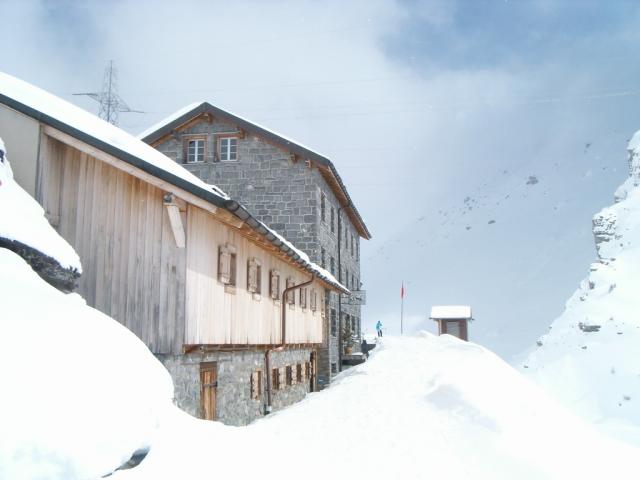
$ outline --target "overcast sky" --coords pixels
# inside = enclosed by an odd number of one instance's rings
[[[422,256],[416,252],[414,265],[399,266],[396,272],[377,271],[377,252],[402,237],[433,238],[438,211],[458,206],[469,193],[479,196],[506,188],[500,173],[508,171],[530,176],[554,162],[574,161],[593,144],[592,165],[612,167],[577,189],[581,196],[565,214],[585,230],[571,239],[572,261],[544,274],[557,277],[533,327],[512,338],[487,304],[495,305],[500,295],[482,294],[475,313],[488,330],[477,338],[507,357],[535,342],[534,330],[542,333],[585,273],[594,255],[589,230],[591,215],[610,202],[613,190],[624,178],[625,142],[639,126],[640,65],[638,61],[640,5],[633,1],[564,0],[322,1],[229,2],[61,1],[0,0],[3,39],[0,45],[0,69],[35,84],[97,113],[97,104],[73,92],[99,91],[106,62],[113,59],[119,71],[119,94],[133,108],[147,113],[121,115],[121,126],[134,134],[188,103],[203,99],[277,130],[331,157],[375,238],[363,247],[363,279],[370,298],[365,320],[368,325],[383,315],[392,332],[400,281],[405,278],[419,278],[408,291],[406,310],[408,316],[425,317],[431,304],[446,301],[467,303],[476,298],[467,287],[459,296],[430,295],[435,277],[451,291],[456,292],[455,274],[419,263]],[[462,240],[469,258],[483,256],[509,270],[511,260],[464,228],[455,242],[433,242],[438,257],[458,256]],[[525,252],[539,249],[543,239],[529,226],[501,233]],[[585,173],[568,167],[562,171],[569,189]],[[465,275],[483,284],[483,272],[469,263]],[[555,205],[565,200],[559,188],[549,190]],[[510,300],[531,309],[534,304],[524,296]]]

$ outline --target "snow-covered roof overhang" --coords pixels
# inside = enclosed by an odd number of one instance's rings
[[[173,134],[176,130],[200,116],[209,115],[228,121],[238,126],[241,130],[252,133],[280,146],[298,157],[312,161],[317,165],[321,174],[340,202],[360,236],[365,239],[370,239],[371,235],[360,214],[353,203],[345,185],[332,162],[325,156],[281,134],[234,114],[214,106],[207,102],[199,102],[187,106],[175,112],[138,135],[138,137],[151,145],[156,144],[165,137]]]
[[[231,199],[221,190],[214,186],[207,184],[178,164],[154,148],[117,127],[76,106],[37,87],[0,71],[0,103],[87,144],[198,197],[216,207],[221,208],[233,214],[256,232],[262,240],[272,244],[299,266],[337,290],[348,293],[348,289],[336,280],[334,276],[310,260],[307,255],[256,219],[239,203]]]
[[[451,320],[472,319],[472,312],[470,306],[434,306],[431,310],[430,318],[436,320]]]

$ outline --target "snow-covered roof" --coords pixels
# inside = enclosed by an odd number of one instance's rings
[[[138,135],[140,139],[152,144],[199,115],[207,114],[224,119],[236,125],[243,130],[262,137],[281,146],[296,155],[314,162],[319,166],[319,170],[338,199],[344,206],[345,211],[351,220],[359,235],[368,240],[372,236],[355,206],[341,178],[331,160],[326,156],[302,144],[275,131],[243,117],[217,107],[207,102],[197,102],[180,109]]]
[[[242,205],[231,199],[221,190],[215,186],[207,184],[165,155],[132,135],[84,110],[58,97],[30,84],[0,71],[0,102],[22,113],[59,130],[120,159],[156,177],[166,181],[189,192],[218,207],[224,208],[239,218],[306,270],[314,274],[337,289],[348,293],[347,288],[339,282],[328,272],[312,262],[307,255],[253,217]]]
[[[471,306],[432,306],[430,318],[435,319],[471,319],[472,315]]]

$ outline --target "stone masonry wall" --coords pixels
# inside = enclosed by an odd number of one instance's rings
[[[312,260],[331,271],[331,257],[334,265],[332,273],[350,289],[360,289],[360,238],[344,211],[338,211],[339,204],[333,192],[317,169],[302,159],[294,162],[289,152],[250,134],[238,138],[238,159],[234,161],[218,162],[215,157],[216,146],[216,134],[237,132],[236,126],[215,119],[210,123],[205,120],[195,124],[156,147],[207,183],[215,184],[246,207],[253,215],[283,235],[297,247],[306,252]],[[326,347],[319,350],[318,363],[318,383],[322,386],[329,383],[332,376],[340,369],[338,357],[339,330],[331,336],[330,309],[339,310],[337,294],[331,293],[326,312]],[[205,161],[197,164],[184,163],[184,142],[195,135],[202,135],[206,137]],[[342,326],[348,320],[355,319],[355,333],[358,338],[353,351],[358,351],[361,332],[361,307],[347,304],[347,299],[343,295],[342,308]],[[338,217],[341,217],[341,258],[342,268],[338,270]],[[321,198],[325,198],[325,220],[321,219]],[[331,227],[331,212],[333,208],[334,215],[333,231]],[[331,371],[331,363],[336,364],[335,372]],[[352,235],[354,239],[353,254],[351,247]]]
[[[179,408],[196,417],[200,417],[200,364],[206,362],[217,362],[216,414],[218,420],[225,424],[239,426],[246,425],[263,415],[266,398],[266,377],[264,352],[250,351],[195,353],[184,355],[159,355],[158,357],[171,374],[174,384],[174,400]],[[310,390],[309,381],[303,379],[303,382],[288,386],[284,385],[272,394],[272,412],[302,400]],[[311,349],[293,349],[282,352],[271,352],[270,357],[271,368],[278,368],[310,361]],[[251,374],[258,370],[262,372],[262,392],[259,400],[251,399]]]

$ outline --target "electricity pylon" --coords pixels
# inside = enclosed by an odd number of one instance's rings
[[[145,112],[131,109],[119,95],[117,91],[117,71],[111,59],[104,73],[102,89],[100,92],[74,93],[74,95],[78,95],[87,96],[99,102],[100,104],[99,117],[113,125],[117,125],[119,113],[143,113]]]

